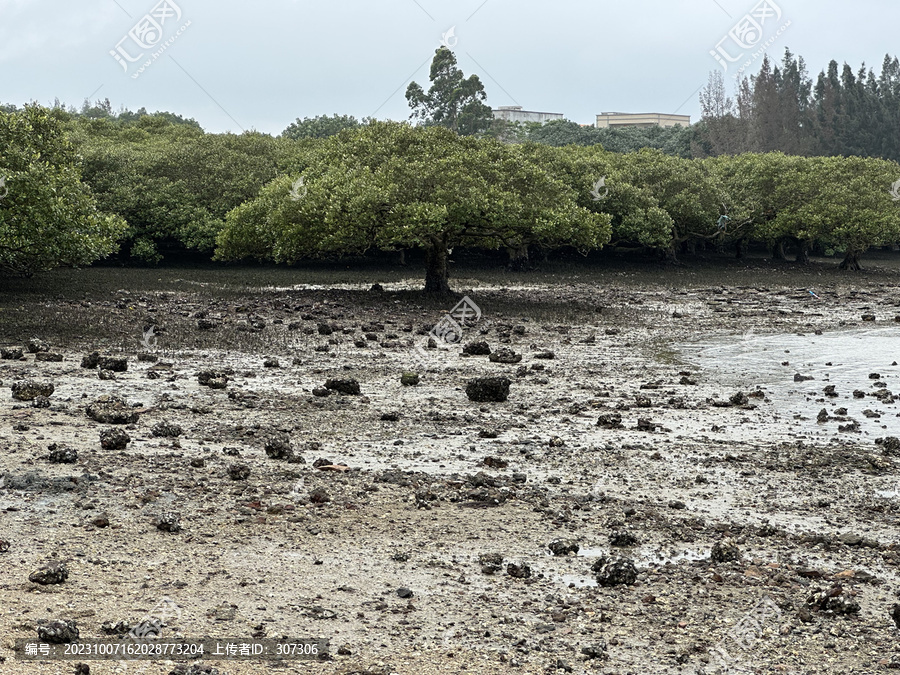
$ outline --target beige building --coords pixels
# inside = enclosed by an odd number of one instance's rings
[[[690,126],[690,116],[684,115],[653,113],[635,113],[605,112],[596,115],[596,128],[603,128],[622,126],[650,127],[654,126],[671,127],[678,125]]]
[[[556,113],[529,111],[522,110],[522,106],[500,106],[493,110],[494,119],[499,119],[511,122],[535,122],[544,124],[552,120],[560,120],[564,119],[564,114],[560,113]]]

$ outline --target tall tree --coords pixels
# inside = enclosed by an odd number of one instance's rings
[[[462,70],[458,68],[455,54],[447,47],[441,47],[436,50],[430,71],[430,80],[432,84],[427,94],[417,82],[411,82],[405,95],[412,111],[410,118],[418,120],[427,126],[443,126],[463,136],[474,135],[491,127],[493,116],[491,108],[484,103],[486,96],[483,85],[476,74],[465,78]]]

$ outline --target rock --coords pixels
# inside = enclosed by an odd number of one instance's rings
[[[24,401],[30,401],[39,396],[50,397],[56,389],[52,382],[32,379],[27,379],[14,382],[11,387],[13,399]]]
[[[617,547],[629,547],[639,545],[639,540],[633,533],[623,530],[621,531],[613,531],[609,536],[609,540],[610,546]]]
[[[0,348],[0,359],[7,360],[18,360],[24,358],[24,351],[20,348]]]
[[[505,402],[508,398],[511,381],[505,377],[488,377],[486,378],[476,378],[469,381],[466,386],[465,392],[470,401],[477,402]]]
[[[603,586],[628,585],[634,584],[637,579],[637,571],[632,561],[626,558],[615,558],[609,559],[604,556],[597,560],[592,567],[598,585]]]
[[[35,354],[35,360],[38,362],[63,362],[63,356],[62,354],[46,352],[39,352]]]
[[[514,578],[530,578],[532,573],[531,572],[530,566],[525,563],[518,564],[512,563],[507,564],[507,574]]]
[[[235,463],[229,465],[227,469],[227,473],[230,479],[235,481],[242,480],[247,480],[251,474],[251,470],[250,466],[244,463]]]
[[[137,422],[139,417],[138,413],[121,398],[109,395],[105,395],[100,397],[86,407],[86,412],[87,416],[95,421],[106,424],[132,424]]]
[[[873,314],[863,314],[861,318],[865,322],[872,322],[876,321],[876,316]]]
[[[503,555],[496,553],[487,553],[485,554],[480,554],[478,559],[483,574],[490,575],[500,572],[502,569]]]
[[[141,352],[137,354],[137,358],[138,362],[145,363],[156,363],[159,359],[158,355],[146,352]]]
[[[598,426],[610,429],[617,429],[623,427],[621,414],[616,413],[607,413],[599,415],[597,425]]]
[[[99,528],[103,528],[108,527],[110,523],[108,515],[104,511],[96,515],[89,520],[90,524],[94,526]]]
[[[280,368],[280,363],[278,359],[274,357],[267,357],[262,364],[266,368]]]
[[[80,636],[75,620],[56,620],[37,627],[38,638],[43,642],[53,644],[66,644],[75,642]]]
[[[570,553],[577,554],[580,548],[578,543],[573,540],[558,539],[550,542],[547,546],[548,548],[554,556],[564,556]]]
[[[36,354],[42,352],[48,352],[50,348],[49,343],[37,338],[31,338],[26,342],[25,349],[30,353]]]
[[[836,397],[840,395],[835,391],[837,385],[829,385],[823,388],[823,392],[826,396],[831,397]]]
[[[75,667],[74,675],[90,675],[90,666],[85,663],[77,663]]]
[[[508,461],[503,459],[491,456],[487,456],[482,460],[482,464],[490,468],[501,469],[508,467]]]
[[[506,347],[502,347],[490,354],[489,361],[494,363],[513,364],[521,362],[522,358],[521,354],[517,354],[511,349]]]
[[[197,329],[203,331],[212,330],[220,326],[220,321],[213,319],[206,318],[202,318],[197,321]]]
[[[414,386],[418,385],[420,381],[420,377],[418,373],[412,372],[404,372],[401,376],[401,384],[404,386]]]
[[[116,378],[115,373],[110,370],[100,369],[98,373],[99,379],[104,381],[115,380]]]
[[[607,643],[603,640],[592,645],[586,646],[581,648],[581,654],[585,656],[588,659],[598,659],[605,660],[609,658],[607,650]]]
[[[101,448],[108,450],[123,450],[131,440],[130,436],[123,430],[116,427],[101,430],[100,437]]]
[[[793,378],[794,382],[799,382],[810,381],[816,379],[812,376],[807,376],[800,373],[795,373]]]
[[[28,578],[31,582],[43,585],[50,585],[61,584],[69,578],[69,571],[64,563],[54,561],[43,567],[31,573]]]
[[[326,397],[331,395],[332,391],[324,387],[317,387],[312,390],[313,396],[320,397]]]
[[[698,381],[684,374],[679,381],[679,385],[696,385]]]
[[[224,388],[224,386],[214,386],[213,382],[217,380],[216,385],[221,381],[227,384],[229,377],[234,374],[234,370],[230,368],[223,369],[207,369],[197,372],[198,381],[201,386],[209,386],[213,388]]]
[[[741,560],[742,553],[736,542],[730,538],[726,538],[717,542],[712,546],[710,558],[713,563],[723,563]]]
[[[548,350],[544,350],[546,351],[541,351],[534,354],[534,358],[536,359],[551,360],[555,359],[555,352]]]
[[[860,610],[860,605],[853,600],[839,583],[825,590],[817,589],[807,598],[806,604],[811,610],[824,612],[829,615],[840,615],[857,614]]]
[[[318,334],[324,336],[331,336],[334,332],[333,328],[327,323],[319,323],[317,326]]]
[[[371,285],[369,291],[375,293],[383,293],[384,289],[383,287],[380,283],[376,283]]]
[[[408,599],[413,597],[413,592],[409,588],[401,587],[396,590],[397,597],[404,599]]]
[[[348,395],[360,395],[361,391],[359,382],[357,380],[350,378],[345,379],[328,379],[325,383],[325,388],[329,390]]]
[[[900,628],[900,604],[894,604],[891,608],[890,615],[895,624],[896,628]]]
[[[176,438],[182,435],[183,430],[179,425],[173,424],[163,421],[154,424],[151,430],[152,437],[172,438]]]
[[[749,399],[747,395],[743,392],[738,391],[729,398],[729,402],[734,406],[740,406],[745,405],[749,403]]]
[[[462,351],[462,355],[473,356],[483,356],[492,354],[488,343],[485,341],[475,341],[465,345]]]
[[[288,434],[284,432],[273,432],[266,440],[264,444],[264,449],[267,457],[274,459],[281,459],[290,460],[294,455],[293,448]]]
[[[180,520],[180,515],[174,512],[163,512],[155,519],[154,523],[157,529],[164,532],[177,533],[183,529]]]
[[[36,408],[50,408],[50,398],[43,396],[36,396],[31,403],[31,407]]]
[[[126,358],[105,356],[99,359],[98,365],[101,370],[106,370],[114,372],[126,372],[128,367]]]
[[[81,365],[82,368],[91,369],[96,368],[99,364],[100,360],[100,356],[99,352],[95,351],[87,355],[82,358]]]
[[[826,423],[829,419],[829,415],[827,409],[823,408],[820,411],[817,416],[817,421],[820,423]]]
[[[888,437],[876,439],[875,443],[881,446],[883,454],[888,455],[895,455],[900,454],[900,438],[891,436]]]
[[[48,457],[48,461],[52,463],[56,463],[71,464],[76,462],[78,457],[77,451],[75,449],[64,446],[60,446],[55,443],[48,446],[49,453]]]
[[[324,488],[320,487],[313,490],[309,492],[309,502],[318,504],[325,503],[331,501],[331,497],[327,491]]]

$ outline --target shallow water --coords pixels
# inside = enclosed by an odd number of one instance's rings
[[[838,432],[838,425],[857,421],[863,437],[868,440],[887,435],[900,436],[900,406],[896,403],[883,403],[871,395],[884,388],[900,394],[900,366],[895,365],[900,359],[900,326],[887,328],[855,329],[825,333],[759,335],[750,333],[677,346],[678,352],[683,360],[700,368],[705,379],[713,380],[732,390],[750,391],[762,388],[770,402],[759,407],[771,407],[782,423],[816,436],[860,437],[857,433]],[[817,415],[823,407],[832,415],[841,407],[847,408],[847,421],[832,420],[823,425],[817,422]],[[822,392],[827,385],[834,385],[838,397],[828,397]],[[815,379],[802,382],[794,382],[796,372]],[[865,392],[865,398],[853,398],[853,390]],[[866,409],[881,417],[866,417]],[[872,373],[880,373],[880,379],[869,379]]]

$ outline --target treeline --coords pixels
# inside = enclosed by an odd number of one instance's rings
[[[779,151],[787,154],[809,156],[866,156],[900,161],[900,61],[895,57],[885,56],[879,75],[862,65],[856,72],[847,64],[840,66],[833,59],[814,81],[809,77],[804,60],[787,50],[780,64],[774,64],[765,56],[759,74],[743,81],[734,97],[728,95],[721,72],[714,72],[701,95],[702,120],[695,130],[694,156]]]
[[[875,158],[806,157],[764,152],[690,160],[650,148],[619,154],[597,145],[556,147],[532,142],[509,144],[487,137],[461,136],[444,127],[370,121],[325,138],[275,138],[261,133],[213,134],[151,114],[131,122],[70,115],[64,111],[30,107],[16,113],[0,113],[0,180],[0,269],[6,274],[26,274],[60,265],[82,265],[116,253],[152,264],[173,251],[189,252],[199,259],[296,261],[312,257],[333,257],[376,250],[424,250],[427,262],[426,288],[441,292],[448,290],[447,253],[454,247],[507,251],[511,267],[524,269],[536,251],[570,247],[583,251],[609,246],[639,249],[654,257],[673,259],[702,245],[741,253],[750,243],[769,246],[777,257],[792,250],[802,262],[811,251],[844,255],[843,266],[855,269],[866,249],[900,243],[900,164]]]

